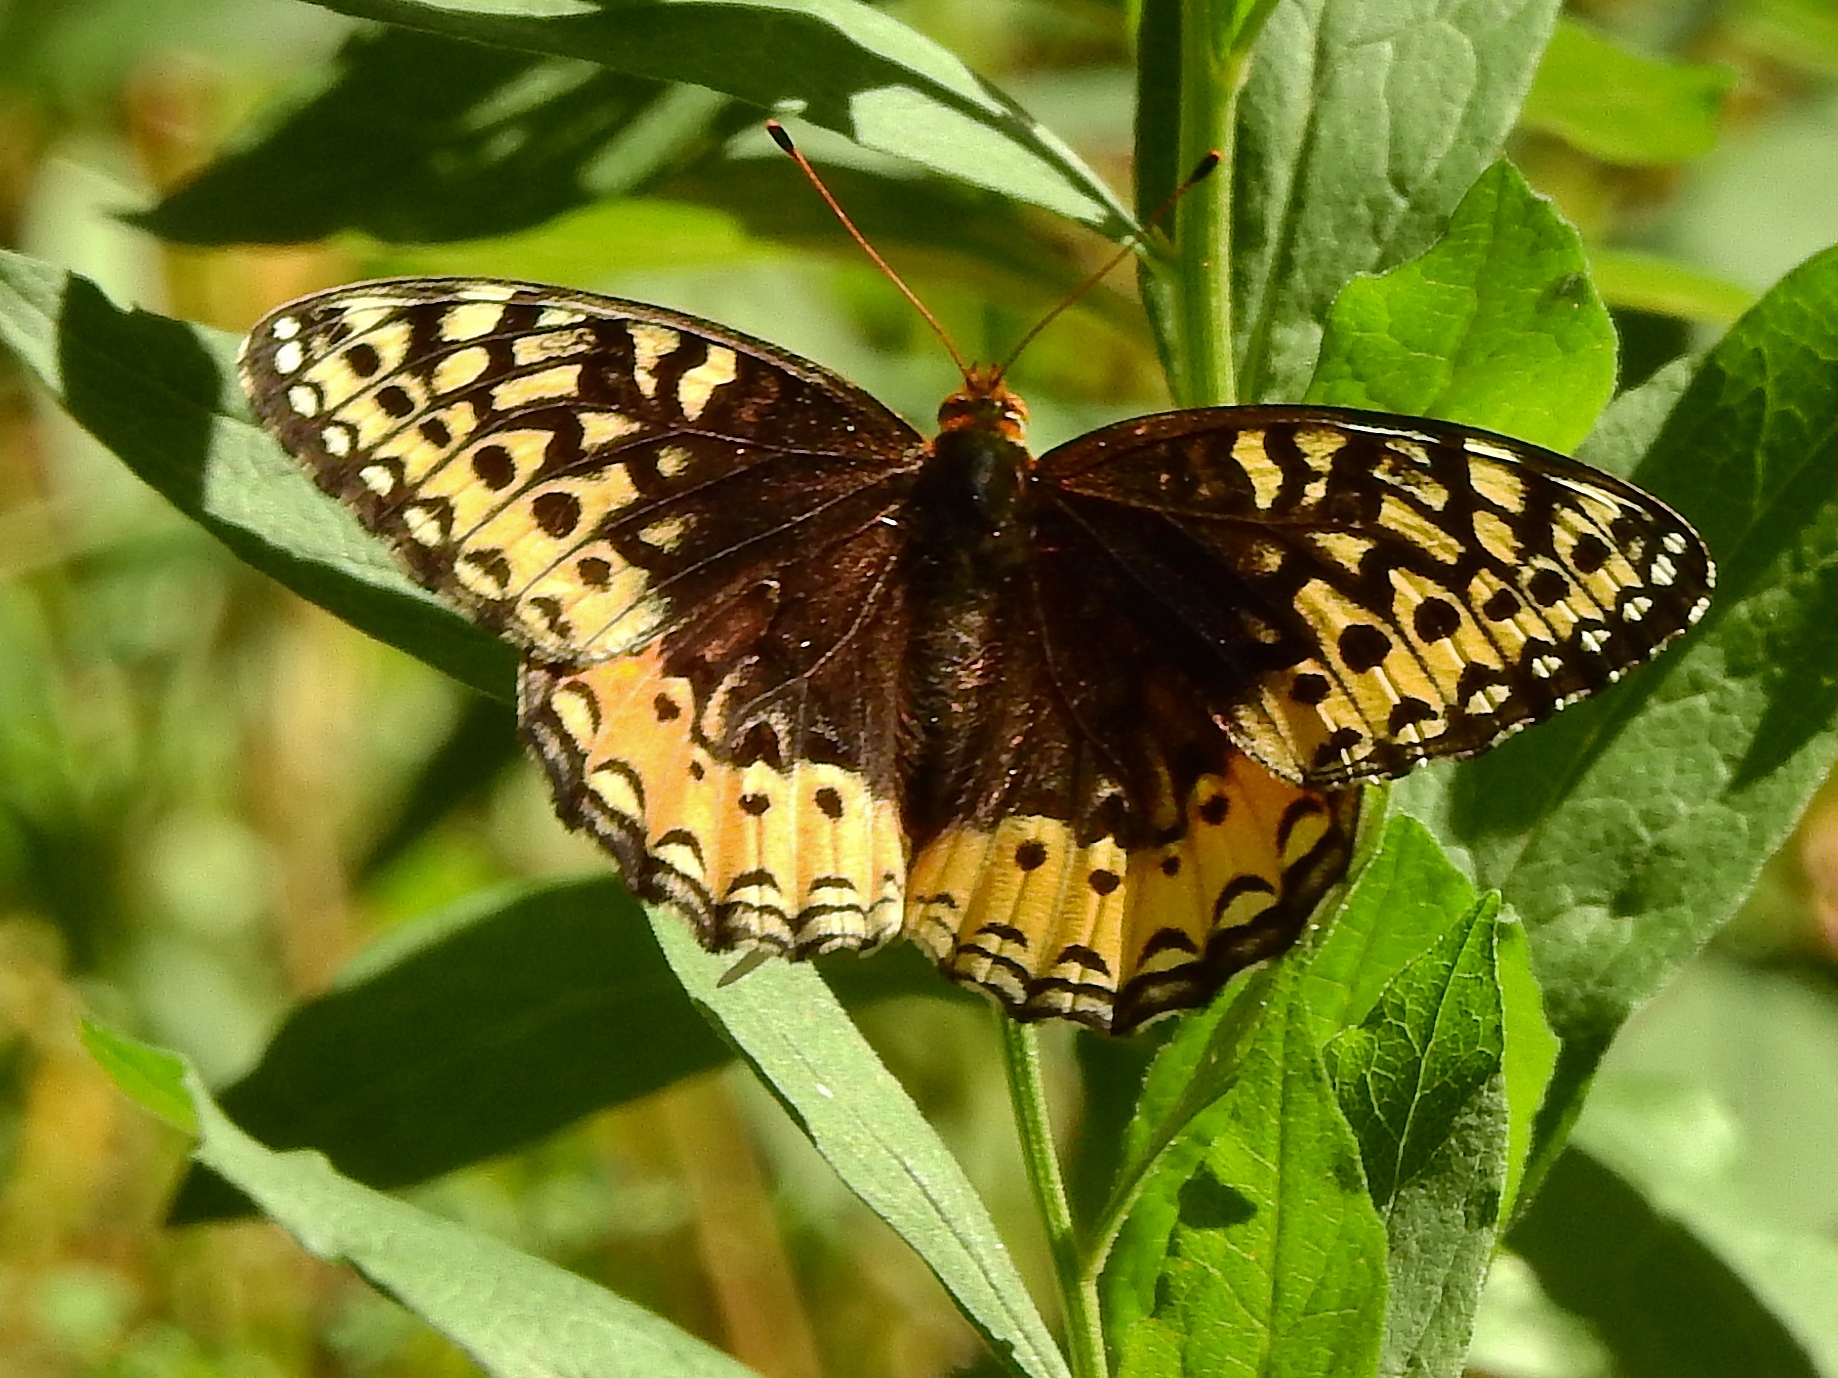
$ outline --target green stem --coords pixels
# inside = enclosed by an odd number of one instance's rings
[[[1183,174],[1210,151],[1221,154],[1220,169],[1183,199],[1176,219],[1174,256],[1157,267],[1172,277],[1164,319],[1164,357],[1178,406],[1232,405],[1239,400],[1240,382],[1234,335],[1237,304],[1232,297],[1233,209],[1238,104],[1249,70],[1252,47],[1276,0],[1179,0],[1178,17],[1157,9],[1153,16],[1161,23],[1178,22],[1178,51],[1170,58],[1164,38],[1154,52],[1164,69],[1178,64],[1179,109],[1174,121],[1160,120],[1178,146],[1178,167]]]
[[[1211,7],[1203,4],[1183,5],[1180,53],[1182,101],[1180,142],[1183,165],[1191,168],[1208,150],[1222,153],[1221,169],[1182,200],[1177,228],[1177,291],[1181,364],[1178,403],[1183,406],[1228,405],[1237,400],[1237,382],[1233,365],[1233,309],[1230,266],[1235,112],[1244,64],[1234,53],[1221,62],[1211,30]]]
[[[1072,1222],[1071,1213],[1053,1140],[1041,1070],[1037,1035],[1034,1028],[1001,1015],[1000,1020],[1008,1082],[1025,1164],[1049,1244],[1064,1313],[1068,1356],[1074,1378],[1107,1378],[1108,1372],[1095,1279],[1086,1275]]]

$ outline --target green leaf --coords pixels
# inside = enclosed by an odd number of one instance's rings
[[[1434,822],[1440,835],[1468,848],[1481,883],[1498,885],[1526,923],[1551,1026],[1567,1043],[1562,1081],[1545,1113],[1554,1133],[1570,1112],[1600,1049],[1630,1010],[1654,993],[1738,907],[1764,860],[1776,851],[1838,754],[1838,625],[1831,606],[1838,583],[1838,396],[1829,385],[1838,357],[1838,256],[1835,250],[1812,260],[1767,294],[1702,364],[1633,477],[1694,520],[1722,569],[1710,614],[1686,643],[1600,696],[1445,776],[1443,795],[1424,811],[1424,788],[1409,781],[1393,797]],[[1592,457],[1639,441],[1640,427],[1629,427],[1592,448]]]
[[[1321,335],[1333,298],[1355,274],[1385,271],[1427,250],[1473,182],[1497,159],[1555,20],[1556,0],[1484,0],[1438,9],[1356,0],[1293,0],[1274,9],[1262,33],[1240,104],[1233,173],[1232,276],[1233,332],[1242,400],[1291,401],[1301,396],[1315,367]]]
[[[682,922],[661,913],[652,919],[658,943],[690,998],[727,1037],[844,1182],[926,1262],[997,1357],[1019,1374],[1063,1377],[1068,1372],[982,1202],[946,1148],[846,1015],[818,973],[808,964],[770,962],[725,985],[735,958],[704,952]]]
[[[1499,1217],[1511,1221],[1533,1147],[1536,1119],[1557,1068],[1560,1046],[1544,1017],[1542,996],[1533,970],[1530,946],[1522,924],[1515,921],[1498,924],[1498,963],[1503,1015],[1504,1052],[1502,1066],[1510,1122],[1507,1177]]]
[[[1375,1372],[1384,1322],[1384,1229],[1367,1196],[1356,1143],[1342,1118],[1322,1065],[1299,962],[1279,966],[1261,1022],[1223,1096],[1190,1122],[1153,1169],[1119,1237],[1105,1273],[1106,1324],[1120,1378],[1227,1373],[1359,1375]]]
[[[1394,977],[1366,1018],[1332,1038],[1323,1053],[1350,1125],[1360,1140],[1369,1188],[1382,1215],[1391,1213],[1401,1192],[1422,1176],[1429,1157],[1452,1130],[1463,1109],[1498,1073],[1502,1061],[1501,1004],[1494,959],[1494,921],[1499,901],[1491,896]]]
[[[399,1185],[503,1151],[599,1107],[637,1097],[727,1059],[731,1046],[709,1032],[704,1014],[722,1027],[848,1184],[927,1261],[996,1352],[1024,1375],[1064,1375],[1062,1363],[980,1200],[939,1140],[873,1054],[811,966],[771,963],[727,988],[716,985],[734,959],[701,953],[682,923],[665,916],[652,927],[616,882],[597,880],[520,887],[472,899],[375,947],[345,973],[334,990],[295,1013],[252,1074],[226,1092],[226,1101],[293,1144],[312,1145],[373,1181]],[[838,961],[830,969],[849,978],[855,1002],[944,987],[909,952],[909,960]],[[241,1209],[242,1198],[201,1170],[189,1179],[174,1213],[184,1220],[209,1219]]]
[[[1307,969],[1308,1003],[1320,1020],[1319,1040],[1324,1043],[1342,1029],[1365,1021],[1394,977],[1435,945],[1476,903],[1475,887],[1449,862],[1428,830],[1414,818],[1398,815],[1387,819],[1378,845],[1362,870]]]
[[[1753,305],[1757,296],[1749,288],[1703,271],[1651,255],[1626,250],[1595,247],[1589,251],[1590,275],[1603,300],[1610,306],[1672,316],[1687,320],[1727,326]]]
[[[1017,105],[971,73],[956,56],[888,15],[852,0],[629,0],[611,8],[582,4],[480,6],[467,0],[320,0],[328,9],[475,42],[593,62],[633,76],[694,84],[841,133],[863,146],[1054,211],[1117,239],[1130,232],[1130,217],[1098,176]]]
[[[1614,388],[1616,339],[1612,323],[1590,284],[1581,240],[1546,199],[1532,192],[1512,166],[1502,161],[1488,170],[1462,198],[1443,237],[1425,254],[1378,277],[1355,279],[1340,292],[1329,316],[1307,401],[1455,420],[1567,452],[1583,438]]]
[[[1495,963],[1497,897],[1490,896],[1450,926],[1434,946],[1400,971],[1362,1022],[1337,1034],[1324,1053],[1342,1107],[1359,1142],[1369,1188],[1389,1237],[1389,1305],[1380,1374],[1460,1374],[1488,1266],[1506,1177],[1508,1117],[1501,1070],[1504,1044],[1501,999]]]
[[[1838,15],[1825,0],[1752,0],[1735,15],[1741,42],[1793,71],[1830,74],[1838,71]]]
[[[1340,1029],[1364,1019],[1394,976],[1433,945],[1450,926],[1474,908],[1474,887],[1446,861],[1430,833],[1414,819],[1401,816],[1387,820],[1351,889],[1319,941],[1285,960],[1304,967],[1305,1001],[1317,1020],[1317,1045],[1325,1044]],[[1150,1065],[1126,1133],[1121,1158],[1127,1169],[1119,1175],[1105,1216],[1112,1222],[1127,1209],[1142,1181],[1191,1121],[1227,1092],[1240,1073],[1246,1049],[1254,1038],[1278,972],[1266,966],[1230,988],[1208,1007],[1185,1016]]]
[[[348,39],[322,91],[286,105],[136,222],[164,238],[199,244],[308,241],[344,229],[360,229],[385,240],[422,242],[484,237],[530,227],[600,196],[619,194],[715,145],[742,121],[721,118],[725,101],[715,93],[613,72],[579,60],[545,57],[394,28],[359,32]]]
[[[1838,1174],[1833,1173],[1830,1147],[1838,1137],[1838,987],[1827,968],[1814,964],[1777,970],[1740,965],[1713,950],[1694,962],[1628,1025],[1604,1060],[1600,1082],[1610,1101],[1624,1087],[1667,1081],[1695,1086],[1712,1096],[1727,1116],[1718,1142],[1731,1149],[1730,1177],[1758,1202],[1758,1218],[1793,1227],[1838,1220]]]
[[[1558,23],[1520,116],[1522,126],[1557,136],[1582,151],[1610,163],[1637,165],[1674,163],[1700,157],[1715,145],[1723,102],[1738,74],[1723,66],[1662,60],[1630,52],[1587,26],[1566,18]]]
[[[1180,1145],[1192,1122],[1230,1089],[1242,1069],[1243,1059],[1255,1036],[1281,967],[1267,964],[1226,988],[1210,1005],[1183,1015],[1174,1022],[1173,1034],[1149,1063],[1126,1130],[1119,1159],[1124,1168],[1116,1176],[1094,1235],[1099,1249],[1108,1249],[1151,1173],[1165,1174],[1170,1169],[1165,1157],[1181,1159],[1190,1172],[1197,1159],[1193,1144]]]
[[[1076,1229],[1082,1241],[1091,1240],[1105,1224],[1104,1212],[1118,1188],[1127,1162],[1126,1145],[1137,1123],[1137,1114],[1148,1073],[1167,1036],[1184,1026],[1187,1021],[1173,1018],[1152,1023],[1148,1028],[1126,1039],[1081,1037],[1073,1042],[1080,1075],[1080,1106],[1078,1130],[1071,1147],[1067,1186]]]
[[[1534,1268],[1549,1298],[1584,1319],[1615,1356],[1617,1372],[1632,1378],[1723,1378],[1731,1374],[1766,1374],[1773,1378],[1825,1378],[1838,1370],[1830,1301],[1838,1292],[1838,1249],[1810,1232],[1790,1241],[1729,1219],[1731,1202],[1691,1202],[1649,1174],[1635,1180],[1580,1147],[1573,1146],[1553,1166],[1541,1191],[1511,1232],[1511,1246]],[[1823,1338],[1795,1334],[1794,1318],[1801,1313],[1825,1319]],[[1679,1164],[1674,1160],[1659,1175],[1679,1184]],[[1755,1281],[1772,1273],[1775,1287],[1756,1288]],[[1720,1214],[1727,1237],[1709,1222]]]
[[[1134,134],[1135,209],[1139,218],[1154,214],[1190,170],[1182,166],[1181,0],[1141,0],[1136,18],[1135,31],[1137,101]]]
[[[168,1124],[193,1136],[199,1132],[199,1123],[184,1087],[185,1063],[179,1056],[127,1037],[94,1020],[86,1018],[81,1023],[81,1036],[87,1049],[122,1091]]]
[[[176,507],[215,535],[246,562],[373,636],[409,651],[464,682],[500,698],[511,696],[515,656],[510,648],[409,582],[385,549],[336,503],[319,493],[300,468],[252,421],[234,376],[236,337],[145,312],[116,308],[91,281],[0,250],[0,341],[11,347],[71,416]]]
[[[1802,1200],[1783,1213],[1770,1212],[1765,1195],[1750,1184],[1767,1173],[1732,1114],[1712,1091],[1693,1080],[1672,1081],[1604,1074],[1576,1127],[1575,1146],[1640,1192],[1649,1208],[1723,1263],[1821,1375],[1838,1374],[1838,1243]],[[1647,1321],[1671,1311],[1677,1299],[1647,1295],[1629,1306]],[[1829,1081],[1829,1064],[1813,1082]],[[1672,1371],[1687,1369],[1674,1357]]]
[[[1463,768],[1460,792],[1478,805],[1468,827],[1482,878],[1497,879],[1528,925],[1553,1024],[1561,1035],[1605,1032],[1647,997],[1735,911],[1764,859],[1777,850],[1838,753],[1838,633],[1827,605],[1838,579],[1838,401],[1829,381],[1838,359],[1838,254],[1837,250],[1813,259],[1765,297],[1704,362],[1634,477],[1693,519],[1720,565],[1719,589],[1711,613],[1686,645],[1606,696],[1561,715],[1530,752],[1515,742]],[[1509,771],[1520,783],[1510,793],[1489,794]]]
[[[377,1188],[406,1185],[520,1146],[595,1109],[636,1098],[727,1059],[729,1050],[705,1025],[663,961],[641,909],[612,878],[520,885],[484,892],[399,930],[348,967],[332,990],[294,1010],[252,1070],[221,1094],[225,1110],[276,1148],[313,1147],[346,1174]],[[215,1180],[195,1172],[183,1185],[172,1210],[179,1223],[214,1218],[247,1208]]]
[[[339,1176],[316,1152],[273,1152],[242,1132],[218,1109],[195,1075],[178,1058],[93,1027],[89,1039],[109,1067],[148,1068],[160,1103],[187,1103],[201,1134],[194,1156],[256,1201],[264,1211],[318,1258],[348,1263],[376,1286],[459,1345],[493,1378],[521,1378],[540,1373],[591,1373],[609,1378],[746,1378],[752,1371],[645,1310],[559,1267],[524,1255],[495,1240],[432,1216]]]
[[[731,1047],[709,1028],[667,964],[640,907],[612,877],[501,886],[404,925],[358,956],[329,991],[293,1010],[251,1071],[219,1094],[226,1111],[272,1146],[317,1148],[342,1172],[375,1188],[404,1186],[522,1146],[596,1110],[636,1099],[731,1058]],[[896,995],[953,993],[909,946],[868,960],[842,954],[822,964],[851,1008]],[[177,1223],[189,1223],[247,1211],[249,1203],[199,1168],[182,1184],[171,1213]]]
[[[727,260],[749,251],[748,239],[827,245],[860,257],[820,198],[761,130],[759,112],[700,88],[635,77],[574,59],[541,57],[408,29],[363,31],[352,37],[319,94],[289,102],[137,222],[162,236],[190,243],[295,242],[356,229],[386,241],[426,244],[468,240],[463,249],[387,255],[393,270],[472,273],[591,283],[615,262],[623,269],[677,265],[703,256]],[[936,175],[914,176],[908,163],[874,158],[867,168],[840,161],[824,171],[831,188],[874,243],[891,250],[920,248],[967,273],[983,272],[993,297],[1033,291],[1046,310],[1080,283],[1089,269],[1011,197]],[[1117,325],[1141,329],[1140,312],[1121,293],[1106,291],[1093,304]],[[838,139],[813,138],[805,151],[824,163],[824,146],[842,144],[858,165],[863,153]]]
[[[1642,384],[1617,396],[1599,417],[1593,430],[1575,452],[1576,459],[1618,477],[1630,477],[1654,442],[1703,361],[1699,358],[1678,358],[1660,369]]]

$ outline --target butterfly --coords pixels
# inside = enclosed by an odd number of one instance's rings
[[[1456,424],[1322,407],[1254,406],[1174,411],[1109,425],[1036,457],[1025,446],[1026,409],[994,369],[968,369],[930,439],[839,375],[744,334],[653,306],[535,284],[433,277],[362,283],[291,301],[256,324],[239,363],[257,417],[326,489],[393,548],[412,577],[521,650],[520,731],[546,771],[560,817],[600,841],[638,896],[682,915],[705,947],[803,956],[912,938],[954,979],[986,991],[1017,1018],[1065,1017],[1114,1035],[1208,999],[1235,972],[1290,945],[1349,863],[1362,783],[1482,750],[1641,664],[1703,614],[1715,574],[1705,547],[1686,521],[1641,490],[1549,451]]]

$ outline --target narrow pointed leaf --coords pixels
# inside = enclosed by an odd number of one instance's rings
[[[183,1058],[157,1047],[119,1036],[105,1026],[86,1018],[81,1025],[81,1035],[87,1049],[123,1092],[171,1126],[193,1136],[199,1132],[198,1119],[184,1084],[187,1069]]]
[[[1657,256],[1629,250],[1595,247],[1590,250],[1590,274],[1605,302],[1614,307],[1670,316],[1720,326],[1730,325],[1755,303],[1756,292],[1723,277]]]
[[[1715,145],[1724,99],[1739,75],[1734,69],[1714,65],[1663,60],[1630,51],[1590,27],[1568,19],[1559,22],[1525,103],[1520,122],[1526,127],[1558,136],[1584,152],[1611,163],[1635,165],[1681,162],[1704,155]]]
[[[462,0],[319,0],[338,12],[523,51],[586,60],[638,77],[688,83],[727,94],[765,111],[796,116],[847,136],[864,146],[1055,211],[1117,239],[1128,232],[1131,219],[1104,183],[1052,134],[969,69],[952,53],[881,11],[851,0],[637,0],[606,7],[584,3],[484,7]]]
[[[235,378],[236,337],[144,311],[117,308],[92,282],[19,255],[0,251],[0,341],[12,349],[70,415],[147,483],[255,568],[377,638],[406,649],[456,678],[499,698],[512,694],[514,652],[410,582],[384,548],[314,484],[252,420]]]
[[[1530,947],[1523,925],[1515,921],[1498,925],[1500,979],[1504,1043],[1502,1070],[1509,1117],[1508,1173],[1499,1214],[1504,1221],[1512,1220],[1534,1145],[1536,1120],[1556,1072],[1561,1046],[1545,1020],[1542,995],[1533,971]]]
[[[513,885],[483,892],[392,932],[353,961],[330,990],[294,1009],[253,1068],[218,1095],[227,1113],[274,1148],[314,1147],[347,1175],[374,1187],[401,1187],[518,1148],[598,1110],[630,1101],[731,1059],[731,1046],[709,1028],[665,961],[641,908],[612,876]],[[830,982],[851,1009],[894,995],[951,993],[914,948],[904,946],[867,961],[847,953],[823,962]],[[246,1199],[200,1167],[185,1178],[170,1213],[176,1224],[218,1218],[252,1209]]]
[[[754,238],[796,243],[827,242],[854,258],[859,252],[790,162],[764,139],[759,111],[707,90],[608,70],[588,62],[486,46],[409,28],[360,30],[343,47],[316,96],[286,102],[242,134],[232,147],[135,221],[166,238],[192,243],[299,242],[353,229],[394,244],[431,244],[519,235],[506,275],[529,274],[532,255],[549,252],[524,234],[570,211],[585,215],[576,262],[551,262],[543,277],[590,283],[611,264],[677,263],[693,251],[683,230],[644,232],[639,195],[713,210],[728,233],[709,236],[712,251],[735,254],[738,227]],[[1004,294],[1025,283],[1052,305],[1082,280],[1088,268],[1010,197],[888,161],[882,168],[830,163],[824,176],[859,228],[886,251],[921,246],[941,260],[999,271]],[[1139,329],[1140,312],[1108,291],[1095,302],[1117,323]],[[729,146],[744,133],[758,134],[756,151]],[[492,246],[471,243],[466,258],[489,255]],[[450,253],[437,271],[455,271]]]
[[[86,1035],[108,1067],[162,1068],[164,1080],[154,1094],[159,1102],[188,1101],[200,1131],[195,1157],[246,1193],[310,1252],[323,1259],[345,1263],[460,1346],[493,1378],[527,1378],[539,1374],[594,1374],[598,1378],[745,1378],[752,1371],[655,1315],[555,1265],[529,1257],[490,1237],[437,1218],[343,1178],[316,1152],[273,1152],[242,1132],[212,1101],[200,1081],[178,1060],[93,1024]]]
[[[608,877],[489,890],[399,931],[344,972],[332,990],[294,1010],[253,1069],[220,1095],[225,1111],[278,1150],[308,1146],[326,1154],[339,1171],[375,1187],[399,1187],[516,1148],[602,1107],[636,1098],[729,1058],[728,1048],[702,1021],[659,953],[642,910],[619,884]],[[217,1180],[194,1171],[176,1198],[172,1216],[182,1224],[248,1208]]]
[[[1389,1236],[1389,1302],[1381,1374],[1460,1375],[1492,1252],[1506,1172],[1509,1120],[1501,1067],[1504,1041],[1495,949],[1497,897],[1490,896],[1451,924],[1435,945],[1399,972],[1361,1023],[1343,1031],[1328,1044],[1325,1056],[1343,1109],[1360,1143],[1368,1184]]]
[[[816,971],[807,964],[769,963],[724,986],[720,983],[735,959],[702,951],[683,923],[661,913],[652,920],[658,943],[691,999],[726,1036],[847,1185],[925,1261],[1006,1368],[1033,1378],[1063,1378],[1068,1372],[982,1202],[945,1146],[867,1044]]]
[[[528,228],[599,196],[620,193],[726,137],[720,96],[600,68],[578,59],[546,57],[405,29],[362,30],[346,42],[318,95],[292,100],[136,222],[157,234],[189,243],[296,242],[357,228],[384,240],[409,242],[477,238]]]

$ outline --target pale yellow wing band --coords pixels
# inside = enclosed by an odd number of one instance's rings
[[[914,863],[906,912],[907,933],[955,980],[985,990],[1017,1018],[1067,1017],[1106,1033],[1126,1034],[1157,1014],[1204,1003],[1235,971],[1290,946],[1324,891],[1342,874],[1349,859],[1357,811],[1357,793],[1309,790],[1280,780],[1244,756],[1233,754],[1221,774],[1201,776],[1185,804],[1185,831],[1167,845],[1127,852],[1110,838],[1079,845],[1066,822],[1048,817],[1008,816],[989,829],[951,827],[924,848]]]
[[[802,760],[781,771],[761,760],[743,767],[721,761],[707,746],[713,739],[687,679],[669,676],[655,651],[580,668],[529,663],[520,678],[520,716],[524,733],[549,773],[563,821],[590,832],[613,853],[634,893],[682,913],[711,951],[758,948],[799,957],[837,949],[872,949],[899,933],[906,850],[894,801],[875,797],[863,776],[838,766]]]

